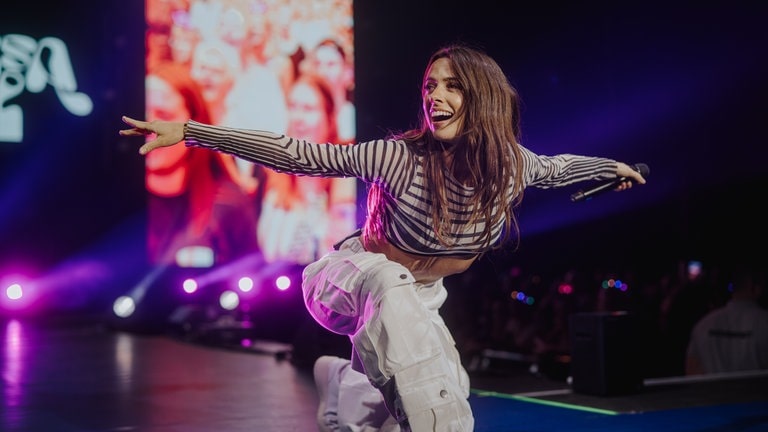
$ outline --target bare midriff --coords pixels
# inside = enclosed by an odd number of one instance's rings
[[[434,256],[417,255],[403,251],[390,243],[386,238],[380,237],[374,237],[369,235],[363,234],[361,240],[366,251],[376,253],[382,253],[390,260],[398,263],[409,269],[417,282],[427,284],[438,280],[447,276],[460,273],[466,271],[478,256],[466,257]]]

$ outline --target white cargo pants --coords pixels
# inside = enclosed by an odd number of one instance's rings
[[[474,421],[468,401],[469,383],[467,374],[462,365],[453,339],[437,311],[448,295],[441,280],[427,285],[418,283],[404,266],[388,260],[384,255],[365,251],[358,236],[345,241],[337,251],[333,251],[306,267],[303,274],[303,288],[305,304],[311,315],[323,326],[333,332],[350,336],[353,345],[352,368],[366,375],[370,393],[380,392],[387,409],[405,431],[473,431]],[[340,389],[347,388],[341,382]]]

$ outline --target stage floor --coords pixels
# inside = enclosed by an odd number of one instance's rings
[[[8,432],[115,431],[207,432],[212,431],[315,431],[317,396],[309,367],[291,362],[291,345],[257,339],[236,348],[193,342],[167,334],[141,334],[117,330],[97,322],[38,322],[3,318],[0,322],[2,358],[3,400],[0,430]],[[762,374],[694,380],[686,378],[648,381],[640,391],[620,396],[590,396],[573,393],[565,383],[530,373],[527,368],[510,367],[508,371],[473,374],[471,403],[476,416],[476,431],[598,431],[602,430],[717,431],[768,431],[768,375]]]

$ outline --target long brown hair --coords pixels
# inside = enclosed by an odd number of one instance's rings
[[[435,139],[430,131],[424,110],[419,111],[420,127],[403,133],[401,137],[414,147],[423,160],[426,179],[426,186],[433,201],[431,211],[436,236],[442,245],[451,246],[449,242],[451,223],[448,213],[449,204],[446,194],[446,172],[450,172],[456,178],[476,190],[468,206],[473,210],[469,224],[485,220],[485,229],[480,235],[484,244],[496,250],[510,239],[518,237],[519,231],[514,209],[522,199],[523,191],[521,151],[518,144],[520,137],[520,104],[518,94],[498,64],[489,56],[480,50],[461,44],[451,44],[440,49],[431,56],[425,69],[425,81],[430,67],[438,59],[447,57],[463,92],[463,101],[459,114],[465,115],[460,128],[460,143],[452,147],[453,156],[452,163],[446,167],[443,144]],[[492,228],[503,221],[503,238],[497,244],[491,244]],[[510,195],[510,182],[514,190]]]

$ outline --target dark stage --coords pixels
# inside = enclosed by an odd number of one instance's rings
[[[49,321],[5,320],[2,324],[3,413],[0,429],[7,432],[130,431],[314,431],[317,397],[310,368],[291,361],[291,345],[267,341],[253,341],[233,348],[223,338],[221,343],[191,341],[173,334],[140,334],[116,330],[97,322],[82,317]],[[476,418],[476,431],[707,431],[768,431],[768,373],[646,380],[640,390],[626,394],[599,396],[574,393],[567,384],[531,372],[530,365],[513,361],[473,374],[471,402]]]
[[[119,136],[122,115],[143,118],[154,98],[148,97],[148,73],[170,54],[171,36],[210,37],[215,9],[193,9],[188,5],[250,4],[275,10],[238,16],[269,17],[276,36],[297,31],[295,45],[272,41],[272,60],[289,60],[279,77],[291,79],[327,25],[317,26],[317,16],[327,16],[330,29],[348,48],[345,97],[354,107],[354,141],[370,141],[412,127],[422,109],[421,85],[428,56],[441,45],[462,41],[482,49],[495,58],[522,99],[522,144],[535,153],[595,155],[651,167],[646,186],[574,204],[568,198],[587,183],[551,189],[528,188],[519,210],[520,247],[486,255],[465,272],[445,278],[451,292],[441,312],[471,373],[477,432],[618,431],[768,432],[768,373],[682,378],[684,352],[693,322],[729,297],[727,270],[750,269],[764,276],[768,232],[762,207],[768,183],[765,125],[768,114],[768,2],[540,2],[386,1],[76,0],[67,2],[4,1],[0,15],[0,370],[0,432],[78,432],[315,431],[317,396],[311,374],[312,360],[322,354],[349,355],[348,339],[325,337],[307,314],[298,289],[281,289],[275,276],[290,275],[296,288],[303,264],[267,261],[254,240],[276,233],[251,218],[267,197],[250,189],[262,181],[255,171],[238,184],[209,181],[187,188],[206,199],[191,200],[147,188],[153,164],[137,153],[141,140]],[[633,388],[598,396],[574,390],[563,364],[537,364],[522,354],[539,347],[563,355],[571,313],[630,311],[642,319],[639,339],[620,332],[616,345],[642,353],[627,358],[647,371]],[[359,184],[355,205],[339,213],[363,226],[367,190]],[[279,98],[268,102],[245,91],[243,101],[262,102],[242,111],[255,121],[254,107],[272,115]],[[234,318],[209,319],[225,310],[251,316],[248,326]],[[222,172],[208,161],[195,179]],[[310,218],[309,227],[339,227]],[[183,284],[187,277],[200,279],[192,289]],[[175,65],[188,65],[183,56],[170,58]],[[608,381],[635,369],[622,367]],[[593,375],[609,374],[606,368],[594,367]],[[759,303],[768,307],[768,292]]]

